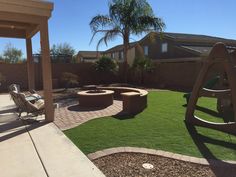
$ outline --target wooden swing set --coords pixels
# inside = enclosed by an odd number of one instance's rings
[[[189,123],[195,125],[213,129],[221,131],[232,134],[236,134],[236,115],[235,117],[236,111],[236,67],[234,63],[236,59],[236,51],[231,52],[227,50],[226,46],[222,43],[218,43],[214,45],[214,46],[206,60],[204,60],[203,65],[196,81],[188,103],[185,118],[186,123]],[[219,112],[227,110],[230,108],[234,113],[234,122],[216,123],[207,121],[197,117],[194,113],[197,107],[197,102],[200,97],[208,97],[217,98],[217,109]],[[221,73],[221,80],[226,79],[229,87],[230,88],[224,89],[208,89],[204,88],[204,84],[211,69],[214,64],[218,64],[224,70],[224,74]]]

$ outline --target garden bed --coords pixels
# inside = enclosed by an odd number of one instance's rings
[[[217,176],[215,175],[221,176],[226,173],[225,168],[223,167],[219,168],[216,175],[215,168],[210,168],[209,166],[196,164],[193,163],[176,160],[163,157],[152,155],[137,153],[117,153],[94,160],[93,159],[93,163],[108,177],[127,177],[125,176],[134,177],[158,177],[165,176],[177,177],[181,176],[188,177],[196,176],[201,177],[212,177]],[[153,169],[145,169],[142,165],[145,163],[149,163],[153,165]],[[232,171],[231,169],[231,176],[236,173],[236,170]],[[230,176],[230,174],[227,175]]]

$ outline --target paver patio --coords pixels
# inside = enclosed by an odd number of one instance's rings
[[[80,107],[78,101],[75,99],[65,99],[67,100],[63,100],[59,101],[59,108],[55,110],[55,118],[54,123],[62,130],[64,130],[72,128],[77,126],[85,122],[93,119],[98,118],[109,116],[116,115],[122,112],[122,101],[116,100],[115,99],[113,105],[110,106],[105,108],[98,108],[100,107],[94,108],[90,108]]]

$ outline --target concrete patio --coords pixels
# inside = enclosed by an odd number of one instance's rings
[[[54,123],[44,124],[44,116],[38,116],[37,121],[34,119],[27,119],[31,121],[18,120],[17,114],[13,113],[14,103],[10,100],[9,95],[0,95],[0,143],[0,154],[1,158],[0,165],[1,177],[74,177],[82,176],[83,177],[104,176],[96,166],[72,143],[61,131]]]

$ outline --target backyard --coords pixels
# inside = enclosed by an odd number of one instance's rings
[[[150,91],[148,97],[148,107],[142,112],[134,116],[117,116],[105,117],[98,119],[89,121],[77,127],[64,131],[64,132],[74,143],[79,148],[86,154],[113,147],[123,147],[127,146],[134,147],[142,147],[167,151],[180,154],[211,159],[236,160],[236,136],[205,128],[186,126],[184,121],[186,108],[186,102],[182,95],[185,93],[170,91]],[[221,115],[218,114],[216,110],[216,99],[206,98],[200,98],[198,104],[198,109],[195,114],[207,120],[218,122],[222,122]]]
[[[231,3],[214,3],[214,9],[211,1],[202,3],[184,1],[180,3],[145,0],[108,0],[104,3],[70,1],[66,2],[43,0],[0,0],[0,43],[0,133],[0,177],[106,177],[159,177],[170,176],[235,177],[236,171],[236,37],[232,27],[232,20],[235,4]]]

